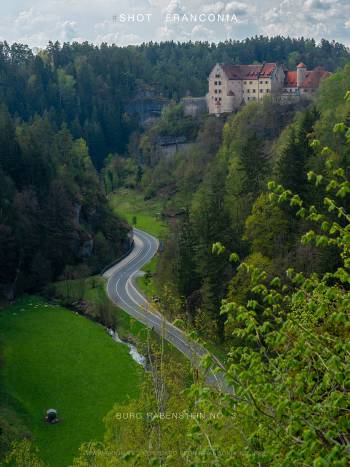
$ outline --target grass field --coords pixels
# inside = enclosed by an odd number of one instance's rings
[[[54,292],[54,296],[63,302],[67,301],[71,303],[75,301],[84,300],[88,305],[91,315],[95,315],[99,314],[94,312],[95,305],[111,309],[116,318],[116,325],[118,333],[121,339],[129,339],[142,342],[145,342],[147,337],[147,329],[140,323],[131,317],[124,311],[111,303],[106,293],[106,280],[100,276],[93,276],[85,279],[81,279],[57,282],[52,285]]]
[[[110,197],[110,205],[116,213],[127,220],[129,224],[141,229],[158,238],[162,239],[167,232],[167,224],[159,218],[162,210],[162,203],[158,200],[144,200],[144,195],[134,190],[126,189],[121,189],[116,193],[112,194]],[[136,225],[134,222],[136,219]]]
[[[116,343],[109,337],[104,328],[63,308],[50,305],[37,298],[30,297],[22,300],[0,313],[0,336],[4,357],[4,363],[0,372],[5,400],[15,401],[16,409],[33,435],[35,444],[39,447],[41,456],[51,467],[68,466],[82,442],[93,440],[102,440],[104,431],[103,418],[114,404],[137,396],[143,370],[130,358],[128,347]],[[49,426],[43,420],[44,412],[51,407],[56,408],[62,421],[58,425]]]
[[[160,342],[158,335],[133,318],[124,311],[115,305],[113,308],[116,318],[116,325],[118,334],[121,339],[131,341],[136,345],[141,354],[146,355],[148,346],[148,340],[155,344]],[[87,300],[92,307],[94,303],[110,306],[110,301],[106,293],[106,281],[102,277],[94,276],[86,279],[68,281],[68,289],[70,294],[70,298],[74,300]],[[144,279],[141,277],[137,279],[137,285],[144,294],[151,297],[156,294],[156,289],[152,280],[146,284],[139,283]],[[164,346],[165,350],[173,355],[177,360],[185,362],[187,359],[170,344],[165,341]],[[67,285],[64,281],[53,284],[56,290],[57,297],[66,292]],[[156,263],[155,257],[149,264],[144,267],[145,270],[155,271]]]

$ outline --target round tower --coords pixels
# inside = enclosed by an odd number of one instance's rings
[[[297,66],[297,86],[298,88],[302,87],[302,84],[305,79],[307,69],[305,64],[303,63],[299,63]]]

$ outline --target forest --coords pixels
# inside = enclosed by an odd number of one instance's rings
[[[124,112],[127,102],[146,86],[174,101],[187,94],[204,95],[206,91],[206,78],[213,64],[218,61],[247,63],[266,60],[280,61],[294,67],[299,60],[304,60],[311,67],[317,64],[333,71],[349,58],[348,50],[340,44],[323,41],[318,45],[312,40],[301,39],[257,37],[243,41],[230,41],[218,44],[200,43],[152,43],[126,48],[103,45],[99,47],[86,43],[49,43],[46,49],[35,54],[25,45],[0,43],[0,69],[1,133],[0,166],[3,182],[1,188],[1,257],[0,274],[3,294],[14,297],[17,292],[38,290],[49,281],[69,272],[69,267],[81,263],[85,271],[95,272],[128,248],[127,227],[110,218],[104,197],[109,188],[102,185],[96,171],[108,172],[109,163],[119,167],[113,178],[124,177],[137,165],[138,177],[141,181],[143,166],[151,156],[147,150],[155,135],[179,132],[194,138],[199,124],[170,110],[163,129],[152,128],[145,134],[136,118]],[[205,148],[206,156],[198,154],[200,165],[206,164],[206,159],[214,148]],[[67,242],[70,246],[68,255],[62,253],[62,248]],[[200,133],[208,132],[210,123],[204,123]],[[29,271],[33,273],[30,280],[23,279]],[[82,214],[80,226],[73,225],[79,223],[77,211]],[[147,173],[142,183],[147,183]],[[144,146],[140,154],[139,145]],[[95,248],[91,249],[92,239]]]
[[[45,116],[58,128],[65,122],[74,139],[85,138],[94,164],[100,170],[103,166],[103,162],[109,153],[125,154],[130,136],[138,127],[137,122],[125,112],[126,105],[137,93],[150,88],[157,95],[176,100],[188,94],[195,96],[204,96],[207,91],[207,77],[215,62],[244,63],[271,61],[281,62],[293,70],[301,60],[311,69],[319,65],[330,71],[334,71],[349,59],[349,51],[341,44],[324,40],[319,45],[312,39],[303,39],[257,37],[241,41],[229,41],[222,43],[149,43],[138,46],[120,47],[103,44],[99,47],[88,43],[49,43],[46,49],[35,54],[25,45],[0,43],[0,99],[12,116],[28,121],[36,115]]]
[[[156,273],[151,274],[157,288],[159,312],[223,355],[229,384],[235,389],[231,397],[207,387],[194,373],[190,382],[184,368],[168,356],[155,362],[163,390],[146,374],[139,399],[116,405],[105,419],[106,430],[104,443],[85,443],[74,461],[75,466],[159,465],[276,466],[286,465],[347,466],[349,461],[349,290],[350,244],[349,233],[350,55],[345,46],[324,40],[258,37],[222,43],[151,43],[133,47],[52,43],[35,55],[26,45],[0,43],[0,296],[7,302],[25,293],[39,293],[53,281],[91,277],[129,249],[131,226],[112,212],[108,199],[118,189],[127,189],[146,200],[154,200],[162,206],[160,216],[168,225]],[[314,102],[281,103],[268,97],[261,103],[249,103],[234,114],[218,118],[210,115],[186,116],[179,99],[187,95],[204,96],[207,85],[207,75],[215,62],[250,63],[266,61],[278,61],[292,68],[301,60],[310,67],[323,66],[334,73],[320,87]],[[155,124],[145,128],[125,108],[141,89],[149,89],[171,101]],[[208,416],[200,423],[191,419],[171,421],[145,417],[123,424],[115,414],[122,412],[155,413],[161,406],[164,411],[202,412]],[[7,458],[8,465],[44,465],[26,437]],[[190,144],[171,157],[162,157],[157,147],[160,136],[185,136]],[[209,356],[203,362],[204,370],[213,364]],[[109,455],[121,449],[121,456]]]
[[[252,103],[226,119],[207,116],[200,122],[193,146],[168,159],[157,158],[157,154],[147,142],[168,125],[173,128],[172,117],[181,115],[181,105],[163,114],[162,121],[142,136],[127,177],[118,181],[144,193],[144,196],[163,200],[163,217],[169,221],[170,230],[155,278],[160,296],[160,310],[199,338],[224,350],[229,378],[236,392],[232,398],[205,390],[200,384],[190,388],[183,382],[181,371],[172,371],[160,361],[159,368],[167,388],[166,395],[149,398],[155,389],[151,380],[145,383],[144,400],[116,406],[107,418],[106,446],[90,445],[84,447],[76,465],[84,465],[88,455],[101,459],[101,465],[109,465],[108,452],[120,441],[130,449],[126,455],[125,464],[141,465],[152,460],[152,448],[142,452],[142,446],[148,441],[156,452],[157,462],[174,465],[345,465],[349,462],[348,444],[349,322],[349,164],[350,66],[346,65],[323,83],[315,101],[307,106],[300,103],[287,106],[266,98],[263,104]],[[118,411],[150,412],[158,404],[164,404],[168,410],[202,410],[209,418],[204,422],[136,421],[125,426],[113,418]],[[148,161],[142,168],[143,177],[137,178],[137,159]],[[220,420],[209,419],[212,412],[221,414]],[[179,396],[179,386],[186,392]]]

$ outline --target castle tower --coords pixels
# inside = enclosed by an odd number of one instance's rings
[[[299,63],[297,66],[297,86],[298,88],[302,87],[302,84],[306,77],[306,73],[307,69],[304,63]]]

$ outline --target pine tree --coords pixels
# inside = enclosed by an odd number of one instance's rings
[[[242,147],[240,157],[245,176],[243,187],[244,194],[253,193],[251,194],[257,195],[260,191],[268,171],[268,162],[267,157],[263,149],[263,141],[255,135],[250,136]]]
[[[191,296],[192,293],[200,287],[200,282],[196,266],[196,244],[193,229],[188,210],[187,209],[184,218],[180,226],[178,234],[177,243],[178,248],[176,261],[174,269],[174,277],[177,290],[179,295],[187,298]]]
[[[193,214],[197,244],[197,251],[196,258],[198,266],[198,271],[202,280],[202,288],[201,288],[203,308],[205,312],[216,324],[218,337],[222,340],[224,339],[224,324],[225,318],[219,313],[221,301],[225,294],[226,288],[226,283],[227,263],[225,255],[215,256],[212,250],[214,243],[219,241],[226,245],[230,239],[228,231],[229,227],[228,218],[228,214],[225,208],[225,197],[226,166],[225,161],[219,159],[211,168],[202,190],[198,195],[194,205]]]
[[[310,153],[309,142],[308,136],[311,132],[318,115],[315,110],[306,110],[302,115],[299,121],[292,127],[286,144],[277,163],[277,168],[276,172],[278,182],[288,189],[303,196],[307,190],[307,164]]]

